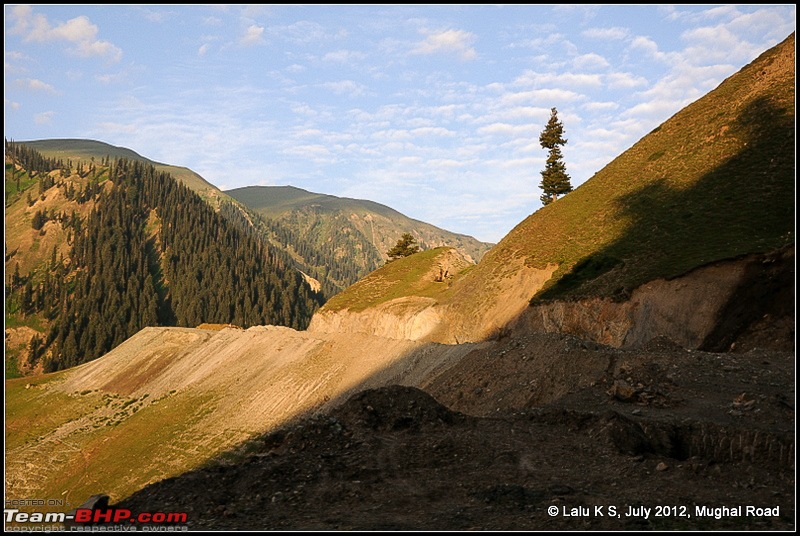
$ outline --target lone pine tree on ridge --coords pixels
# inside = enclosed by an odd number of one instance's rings
[[[546,162],[545,169],[541,171],[542,180],[539,187],[544,191],[540,198],[542,204],[547,205],[557,200],[559,195],[563,195],[572,191],[569,175],[566,172],[566,167],[560,147],[566,144],[567,140],[563,136],[564,127],[557,115],[557,109],[552,107],[549,121],[540,135],[539,139],[541,147],[550,150]]]

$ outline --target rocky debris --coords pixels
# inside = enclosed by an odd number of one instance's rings
[[[624,380],[615,380],[611,388],[606,392],[611,396],[616,399],[623,402],[633,402],[638,400],[640,392],[631,386]]]
[[[395,385],[380,389],[369,389],[356,394],[342,405],[331,412],[331,416],[350,427],[354,426],[365,427],[375,431],[417,430],[423,427],[450,424],[463,420],[465,416],[452,411],[439,403],[430,395],[418,389]]]

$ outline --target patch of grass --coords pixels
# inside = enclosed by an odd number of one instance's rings
[[[567,273],[538,297],[543,299],[547,299],[548,295],[556,296],[578,287],[587,282],[594,280],[615,268],[624,264],[620,259],[602,254],[597,254],[581,260]]]
[[[39,497],[65,497],[74,505],[101,491],[117,501],[149,483],[185,472],[206,462],[226,446],[215,441],[204,443],[192,430],[214,408],[214,397],[208,394],[196,395],[185,394],[163,399],[160,404],[143,407],[133,414],[108,417],[100,413],[93,415],[92,411],[108,411],[98,402],[120,400],[112,394],[95,392],[85,396],[71,396],[47,386],[59,377],[38,378],[34,387],[26,389],[24,380],[6,381],[8,422],[6,431],[7,445],[7,463],[16,468],[21,458],[41,470],[36,479],[27,481],[36,487],[25,491]],[[62,425],[75,420],[79,421],[72,431],[54,439],[47,435]]]
[[[93,410],[99,396],[74,397],[53,388],[52,384],[63,378],[63,372],[39,376],[7,380],[5,384],[6,390],[6,450],[11,450],[39,437],[70,421],[88,414]]]
[[[5,325],[6,329],[10,328],[27,327],[44,334],[48,330],[46,321],[41,316],[36,314],[25,316],[19,314],[15,314],[6,314],[5,319]]]
[[[26,194],[24,193],[38,183],[38,178],[34,178],[26,171],[20,171],[15,169],[12,163],[6,162],[5,167],[5,185],[6,207],[8,207]]]
[[[198,444],[187,432],[202,414],[205,408],[213,400],[208,396],[187,396],[173,398],[155,406],[151,405],[131,416],[109,422],[108,426],[88,434],[83,442],[82,449],[88,456],[73,457],[60,473],[45,484],[49,490],[69,489],[72,496],[82,500],[102,489],[118,501],[151,482],[179,474],[203,463],[215,452],[213,446]],[[170,460],[168,464],[163,463],[165,457]]]
[[[449,285],[424,277],[434,268],[436,261],[451,248],[441,247],[417,253],[391,262],[373,272],[341,293],[335,296],[326,303],[325,309],[332,311],[347,309],[358,312],[401,297],[414,296],[435,298],[442,295]]]

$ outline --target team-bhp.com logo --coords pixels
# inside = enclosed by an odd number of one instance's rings
[[[103,511],[99,510],[83,509],[77,509],[75,513],[73,522],[77,524],[86,523],[96,524],[105,523],[119,524],[127,522],[139,524],[178,524],[187,522],[188,517],[185,512],[153,512],[155,513],[145,512],[139,513],[134,515],[129,509],[116,509]]]
[[[132,528],[136,525],[157,525],[162,526],[187,524],[188,514],[184,512],[143,512],[135,514],[128,509],[116,508],[105,510],[86,508],[79,508],[69,513],[51,512],[22,512],[18,509],[10,508],[4,508],[4,516],[6,524],[31,524],[35,523],[52,525],[62,524],[71,529],[78,530],[98,525],[112,525],[123,526],[127,525]],[[24,531],[24,525],[20,527]]]

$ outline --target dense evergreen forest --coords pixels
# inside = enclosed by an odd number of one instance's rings
[[[6,281],[7,306],[21,315],[40,314],[49,324],[47,335],[31,341],[32,358],[44,358],[45,370],[59,370],[100,357],[145,326],[177,326],[194,327],[202,323],[234,324],[243,327],[268,324],[304,329],[323,300],[321,294],[313,292],[286,258],[214,210],[184,185],[146,163],[121,159],[112,162],[107,160],[81,177],[89,179],[85,186],[44,174],[44,168],[65,169],[63,163],[48,161],[7,140],[5,155],[23,168],[27,162],[40,170],[40,191],[46,186],[61,188],[67,200],[94,201],[94,207],[85,219],[75,213],[36,211],[31,225],[34,229],[53,219],[66,229],[72,246],[67,259],[54,251],[44,267],[21,276],[17,267]]]
[[[295,211],[279,219],[266,217],[249,210],[246,219],[241,208],[229,201],[222,201],[220,208],[221,214],[244,229],[249,229],[259,237],[266,237],[284,251],[299,269],[320,282],[322,295],[328,299],[383,264],[383,260],[368,240],[355,230],[344,212],[326,220],[313,213],[312,208]]]

